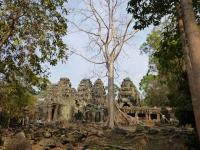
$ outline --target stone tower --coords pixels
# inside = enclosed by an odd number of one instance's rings
[[[102,106],[100,107],[105,106],[106,106],[106,94],[104,85],[101,79],[97,79],[94,83],[92,90],[92,94],[93,104],[97,105],[98,106]]]
[[[138,106],[140,103],[139,93],[132,81],[131,82],[130,78],[125,78],[122,83],[121,86],[119,93],[119,96],[118,101],[121,107],[125,106],[123,105],[132,106],[130,105],[134,106]]]
[[[62,105],[60,111],[62,119],[67,120],[65,121],[70,121],[72,119],[73,115],[73,111],[75,106],[75,102],[74,98],[72,94],[72,89],[70,80],[67,78],[61,78],[58,84],[58,91],[59,101],[61,104]]]
[[[78,87],[77,94],[77,100],[79,107],[83,108],[85,106],[90,103],[92,103],[92,81],[91,83],[90,79],[85,79],[81,80],[81,81]]]
[[[73,111],[75,106],[75,102],[74,98],[72,94],[72,90],[70,80],[67,78],[61,78],[58,84],[51,84],[47,89],[47,94],[46,101],[45,99],[48,108],[47,109],[48,116],[47,120],[50,122],[51,121],[55,121],[62,120],[69,121],[72,119]]]

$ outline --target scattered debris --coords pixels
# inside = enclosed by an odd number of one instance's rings
[[[10,131],[9,135],[5,130],[6,134],[2,133],[2,139],[8,139],[12,142],[3,142],[6,143],[10,146],[8,150],[15,150],[14,148],[17,146],[22,146],[29,150],[31,144],[33,150],[67,150],[82,150],[86,149],[95,150],[95,149],[102,150],[110,149],[123,150],[133,150],[137,149],[146,150],[175,150],[179,149],[181,150],[185,150],[189,148],[193,148],[194,150],[198,150],[198,143],[197,138],[194,131],[179,128],[170,126],[160,126],[149,127],[140,125],[136,128],[130,127],[128,128],[124,127],[112,129],[107,128],[100,124],[86,123],[80,124],[74,123],[70,124],[69,123],[67,128],[62,128],[57,126],[51,125],[32,125],[21,128],[21,132],[14,135]],[[6,150],[7,146],[5,144],[2,146],[0,146],[0,149]]]

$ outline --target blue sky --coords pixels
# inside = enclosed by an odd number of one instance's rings
[[[146,74],[148,65],[148,57],[145,55],[140,55],[140,51],[139,48],[141,44],[145,42],[147,34],[149,34],[151,29],[148,28],[144,30],[137,33],[136,35],[132,40],[130,45],[124,47],[124,50],[119,57],[119,58],[116,64],[117,68],[117,74],[115,80],[116,84],[119,85],[123,79],[123,78],[127,77],[131,78],[134,83],[137,87],[139,87],[139,83],[143,76]],[[106,74],[101,74],[101,70],[105,70],[104,66],[91,64],[79,56],[75,55],[71,55],[65,64],[62,64],[60,61],[56,66],[50,67],[50,76],[49,78],[52,83],[57,83],[61,77],[66,77],[70,79],[73,87],[77,87],[81,79],[86,78],[90,78],[94,83],[94,80],[99,76],[93,76],[93,72],[94,72],[103,76]],[[67,45],[71,45],[77,47],[75,48],[81,49],[81,53],[87,55],[85,47],[86,43],[88,42],[84,35],[80,33],[76,33],[74,34],[68,34],[66,38],[64,38],[65,41]],[[69,0],[68,5],[68,7],[77,8],[81,5],[81,0]],[[107,82],[107,77],[101,77],[101,79],[105,82],[105,86]],[[68,18],[69,20],[74,18],[72,18],[69,14]],[[69,25],[68,31],[70,32],[71,28]]]

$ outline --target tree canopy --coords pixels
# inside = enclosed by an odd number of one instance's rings
[[[163,59],[158,59],[159,64],[162,66],[166,66],[164,70],[172,65],[171,67],[173,71],[173,74],[176,73],[178,78],[175,77],[179,83],[184,82],[188,84],[179,84],[174,86],[183,92],[186,92],[182,89],[187,89],[189,83],[189,85],[192,98],[192,104],[195,117],[196,129],[200,139],[200,113],[199,109],[200,105],[200,96],[199,92],[200,86],[200,72],[199,74],[200,64],[199,57],[200,53],[200,49],[199,45],[200,41],[200,32],[198,26],[199,23],[200,1],[196,0],[181,0],[177,1],[173,0],[150,1],[136,0],[129,0],[127,11],[132,14],[136,21],[134,28],[137,29],[143,29],[147,27],[152,24],[156,26],[160,24],[163,18],[171,17],[172,18],[171,22],[173,26],[178,32],[171,32],[167,30],[164,32],[168,38],[161,43],[162,47],[161,51],[168,53],[157,53],[154,55]],[[183,69],[173,70],[172,66],[177,69],[178,66],[182,66],[180,61],[182,56],[184,57],[186,71]],[[185,109],[185,106],[182,100],[189,99],[183,94],[184,96],[180,97],[176,96],[180,100],[175,102],[181,102]],[[168,63],[165,63],[164,59],[169,57]],[[177,53],[173,54],[174,48]],[[176,25],[173,25],[174,21]],[[170,61],[170,59],[174,59]]]
[[[0,89],[0,95],[4,95],[0,99],[2,105],[6,103],[12,106],[10,102],[17,104],[18,103],[22,105],[28,104],[25,99],[29,99],[30,94],[33,94],[35,90],[43,88],[47,80],[48,72],[46,67],[45,69],[44,64],[49,63],[51,65],[55,65],[59,59],[60,60],[66,56],[66,46],[62,38],[67,34],[67,11],[65,7],[67,0],[41,0],[37,1],[33,0],[25,1],[27,0],[2,0],[0,3]]]
[[[40,80],[41,75],[48,75],[44,73],[46,70],[42,67],[42,63],[48,62],[52,65],[55,65],[58,59],[65,57],[66,46],[64,43],[62,38],[66,35],[67,27],[67,22],[66,18],[67,12],[65,8],[63,7],[66,1],[64,0],[50,0],[52,1],[46,0],[37,1],[31,0],[32,1],[19,0],[15,1],[11,0],[6,0],[1,2],[0,13],[0,62],[1,60],[0,69],[0,76],[2,80],[10,82],[10,81],[17,80],[27,86],[37,86]]]
[[[143,29],[147,27],[152,24],[156,26],[160,24],[162,19],[166,16],[168,15],[173,16],[177,15],[176,9],[176,5],[178,1],[174,0],[152,0],[148,1],[144,0],[130,0],[128,4],[128,9],[127,7],[128,13],[134,14],[133,15],[133,16],[136,21],[135,25],[134,26],[135,29]],[[193,4],[194,10],[197,16],[196,16],[199,23],[200,19],[199,13],[200,11],[200,1],[196,0],[193,0]]]
[[[194,124],[193,110],[192,107],[190,90],[189,89],[188,78],[185,65],[184,56],[182,49],[179,32],[176,25],[176,22],[172,21],[171,22],[169,18],[168,22],[165,22],[159,26],[154,28],[154,30],[149,34],[145,43],[141,47],[142,52],[149,55],[149,70],[146,76],[141,80],[140,87],[143,92],[145,97],[144,101],[146,105],[153,106],[169,106],[175,109],[176,115],[182,124],[190,123]]]

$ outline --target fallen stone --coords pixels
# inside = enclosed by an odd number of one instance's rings
[[[64,135],[62,135],[60,139],[60,143],[63,145],[68,144],[66,143],[70,143],[69,142],[68,138]]]
[[[74,132],[74,133],[68,136],[68,140],[70,138],[74,139],[74,141],[79,141],[86,137],[87,136],[83,133],[79,132]]]
[[[8,144],[6,147],[6,150],[32,150],[32,147],[30,143],[26,138],[24,132],[20,132],[18,133],[14,136],[14,137]]]
[[[156,134],[160,132],[161,131],[157,128],[150,128],[149,130],[149,134]]]
[[[44,131],[44,137],[46,138],[50,138],[52,136],[50,132],[46,131],[45,133]]]
[[[69,142],[66,146],[66,150],[73,150],[73,145],[70,143]]]
[[[54,139],[50,139],[44,138],[46,139],[42,139],[39,143],[39,145],[43,147],[44,149],[45,150],[49,150],[49,149],[57,147],[56,141]]]
[[[116,128],[112,131],[114,132],[121,135],[127,135],[127,131],[125,129],[117,128]]]
[[[35,131],[37,132],[34,132],[32,137],[34,138],[38,138],[43,137],[42,133],[38,131],[39,132]]]

